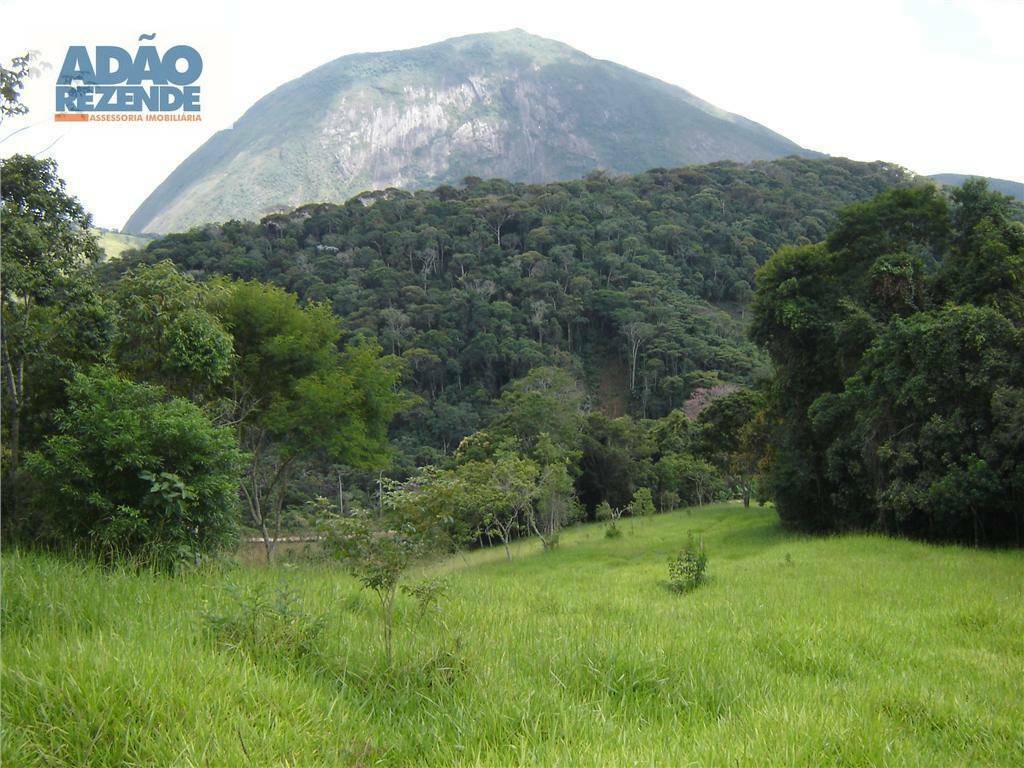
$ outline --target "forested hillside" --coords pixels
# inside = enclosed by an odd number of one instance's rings
[[[754,271],[780,246],[821,241],[826,235],[837,209],[913,179],[896,165],[841,160],[791,158],[750,164],[720,163],[618,177],[597,173],[579,181],[534,185],[470,178],[461,186],[411,193],[392,189],[360,195],[343,205],[310,205],[254,223],[233,222],[166,236],[107,270],[168,259],[200,279],[220,275],[274,282],[306,299],[328,302],[350,334],[376,336],[385,350],[407,360],[410,386],[423,400],[397,422],[397,437],[409,462],[430,462],[486,423],[489,405],[507,383],[537,366],[552,363],[574,367],[593,397],[613,413],[623,405],[636,416],[660,417],[682,404],[695,388],[726,381],[750,383],[764,370],[765,356],[745,337],[745,308],[751,297]]]

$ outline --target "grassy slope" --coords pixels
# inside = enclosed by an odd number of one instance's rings
[[[445,616],[416,621],[412,604],[401,602],[394,672],[382,669],[373,602],[345,577],[312,565],[269,569],[239,568],[175,578],[121,575],[15,552],[3,558],[3,759],[5,765],[753,765],[1020,765],[1024,754],[1024,555],[1019,552],[982,552],[861,536],[813,540],[780,533],[773,512],[722,505],[625,524],[625,536],[609,541],[592,525],[565,534],[560,551],[541,555],[535,542],[521,542],[510,565],[494,550],[443,563],[454,586]],[[228,583],[294,590],[306,612],[326,615],[325,631],[314,643],[247,643],[232,651],[210,635],[200,614],[226,600]],[[711,583],[691,595],[675,596],[664,587],[665,562],[691,529],[702,534],[710,554]]]
[[[99,245],[104,251],[103,261],[119,258],[124,251],[131,249],[144,249],[153,238],[114,232],[104,229],[93,228],[93,232],[98,238]]]

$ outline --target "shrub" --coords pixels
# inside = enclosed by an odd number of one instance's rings
[[[416,601],[419,615],[434,614],[441,612],[441,603],[447,595],[450,585],[447,579],[436,577],[431,577],[410,585],[402,585],[401,590]]]
[[[636,490],[629,505],[629,511],[631,516],[636,517],[643,517],[655,514],[655,509],[650,488],[643,487]]]
[[[295,662],[316,653],[318,641],[324,629],[324,617],[313,616],[304,611],[297,595],[284,588],[270,595],[257,587],[244,588],[228,584],[217,606],[207,606],[203,616],[213,637],[228,650],[246,653],[251,657],[287,658]]]
[[[707,556],[702,544],[696,545],[691,531],[688,537],[687,545],[677,556],[669,562],[669,585],[674,591],[685,592],[693,590],[704,582],[707,562]]]
[[[161,386],[134,383],[108,370],[97,368],[87,374],[79,373],[68,384],[69,405],[56,415],[57,431],[38,451],[27,456],[26,467],[35,487],[32,503],[47,524],[49,537],[57,544],[93,550],[106,559],[126,558],[137,563],[167,567],[224,549],[234,540],[237,516],[237,491],[242,459],[229,428],[215,426],[201,409],[187,400],[169,396]]]
[[[324,543],[327,552],[339,559],[364,588],[375,593],[380,603],[383,634],[387,663],[390,668],[393,658],[392,634],[395,600],[400,580],[417,558],[423,555],[427,545],[427,537],[410,522],[395,521],[394,527],[385,520],[375,518],[366,513],[345,517],[336,517],[325,522],[324,527],[326,535]]]
[[[622,517],[623,509],[613,507],[606,501],[602,501],[598,506],[596,510],[596,518],[600,521],[607,521],[608,525],[605,530],[605,536],[608,538],[616,538],[621,536],[622,532],[617,525],[617,521]]]

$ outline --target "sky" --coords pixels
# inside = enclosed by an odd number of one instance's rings
[[[518,0],[513,3],[448,0],[343,3],[294,0],[280,4],[180,0],[166,5],[118,1],[0,0],[0,59],[35,49],[50,66],[27,84],[24,97],[30,114],[0,123],[0,157],[23,151],[56,159],[70,191],[79,197],[101,227],[119,228],[148,194],[185,158],[218,130],[228,129],[261,95],[325,62],[350,53],[410,48],[465,34],[517,28],[564,42],[596,58],[608,59],[682,87],[717,106],[756,121],[810,149],[863,161],[887,160],[923,174],[959,172],[1024,181],[1024,98],[1024,0],[876,0],[838,1],[736,0],[614,3]],[[155,33],[159,50],[178,44],[192,45],[203,56],[202,123],[146,124],[54,123],[54,84],[69,45],[119,45],[133,52],[142,33]]]

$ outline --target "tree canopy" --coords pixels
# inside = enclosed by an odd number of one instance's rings
[[[572,369],[603,408],[640,417],[662,417],[686,401],[703,372],[716,372],[723,380],[752,385],[768,372],[763,354],[745,336],[744,327],[756,269],[781,245],[823,240],[839,209],[910,181],[902,170],[892,165],[789,158],[746,165],[726,163],[613,177],[599,172],[577,181],[537,185],[467,179],[465,185],[411,193],[392,189],[359,196],[342,205],[309,205],[256,222],[226,222],[164,237],[105,269],[117,272],[134,264],[171,259],[183,272],[205,279],[218,275],[277,284],[306,302],[324,302],[354,336],[374,337],[384,350],[407,360],[410,387],[422,399],[395,423],[396,447],[407,472],[418,464],[435,463],[488,421],[489,405],[509,384],[540,365]]]
[[[931,538],[1020,545],[1024,515],[1024,440],[1019,429],[1024,388],[1024,315],[1024,230],[1010,202],[977,179],[954,192],[949,202],[932,186],[890,191],[842,213],[835,229],[822,244],[783,248],[759,271],[753,307],[753,336],[769,350],[776,368],[769,413],[774,423],[770,488],[784,522],[811,530],[874,529]]]

